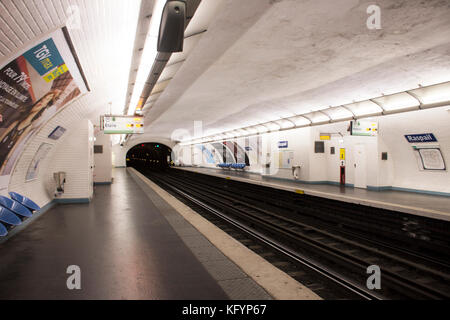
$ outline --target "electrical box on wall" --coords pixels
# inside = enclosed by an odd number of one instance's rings
[[[315,153],[324,153],[325,151],[324,145],[324,141],[315,141]]]
[[[382,152],[381,156],[381,160],[388,160],[388,153],[386,152]]]

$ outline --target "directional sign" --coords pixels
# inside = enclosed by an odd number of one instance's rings
[[[122,116],[106,115],[101,117],[101,126],[105,134],[139,134],[144,133],[144,121],[143,117],[131,116]]]
[[[376,136],[378,132],[378,123],[373,121],[361,120],[353,120],[355,121],[351,121],[351,135],[360,136]]]

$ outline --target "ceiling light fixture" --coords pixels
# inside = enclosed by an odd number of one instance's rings
[[[283,119],[279,119],[231,131],[224,134],[227,138],[249,136],[251,135],[303,127],[360,118],[364,118],[386,114],[405,112],[422,108],[442,107],[450,104],[450,82],[446,82],[426,87],[422,87],[415,89],[348,104],[324,109]],[[208,137],[209,141],[214,141],[214,137]],[[450,108],[446,110],[450,112]]]
[[[163,9],[166,2],[165,0],[156,0],[153,10],[152,17],[142,53],[141,59],[139,65],[134,87],[128,108],[128,115],[133,115],[139,102],[140,96],[157,54],[157,43],[159,30]]]

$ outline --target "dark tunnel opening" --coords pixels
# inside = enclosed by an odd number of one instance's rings
[[[141,172],[144,172],[150,170],[164,170],[170,167],[172,163],[171,154],[171,149],[164,144],[156,143],[142,143],[133,147],[127,152],[126,159],[126,167],[132,167]]]

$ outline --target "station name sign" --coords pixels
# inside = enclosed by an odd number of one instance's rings
[[[433,142],[437,142],[437,140],[433,133],[426,133],[424,134],[413,134],[405,135],[405,137],[409,143],[420,143]]]
[[[140,134],[144,133],[144,121],[143,117],[134,116],[112,115],[105,115],[101,117],[100,121],[101,125],[101,128],[105,134]]]

